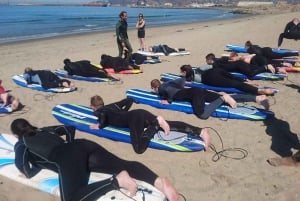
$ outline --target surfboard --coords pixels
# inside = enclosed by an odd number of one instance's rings
[[[247,51],[245,47],[243,46],[228,44],[227,43],[226,48],[227,48],[232,51],[240,53],[247,53]],[[280,54],[289,53],[297,53],[299,52],[295,50],[283,49],[277,49],[273,48],[272,51]]]
[[[37,84],[27,84],[26,80],[24,79],[23,74],[19,74],[21,75],[16,75],[12,77],[12,80],[19,86],[32,89],[34,90],[46,92],[59,93],[65,93],[69,92],[76,91],[77,88],[73,87],[68,87],[54,88],[44,89],[41,85]]]
[[[138,69],[124,70],[117,72],[115,72],[113,68],[106,68],[105,71],[109,73],[120,74],[138,74],[143,72],[142,70]],[[104,68],[99,64],[92,64],[95,66],[102,69]]]
[[[174,101],[170,104],[161,104],[161,100],[159,96],[155,93],[147,90],[137,89],[131,89],[126,92],[127,97],[133,98],[136,102],[152,106],[158,108],[171,110],[188,113],[189,114],[193,114],[194,112],[190,102],[178,101]],[[214,111],[211,115],[213,117],[230,119],[251,120],[263,120],[274,116],[274,112],[264,110],[249,106],[238,106],[235,110],[226,105],[222,105]]]
[[[162,52],[154,52],[146,51],[138,50],[137,53],[147,56],[179,56],[188,55],[191,53],[188,51],[183,51],[168,53],[170,54],[166,55]]]
[[[60,122],[66,125],[71,125],[75,127],[79,130],[101,137],[107,138],[115,141],[119,141],[127,143],[131,143],[129,129],[127,128],[120,128],[112,126],[108,126],[102,129],[90,129],[89,126],[97,123],[97,117],[93,113],[92,109],[88,107],[80,105],[70,104],[62,104],[54,107],[52,111],[53,116]],[[151,148],[170,151],[187,152],[200,151],[204,149],[204,143],[200,137],[196,137],[189,134],[171,131],[169,135],[165,135],[164,132],[158,132],[150,142],[149,147]]]
[[[0,133],[0,175],[4,176],[19,183],[32,187],[56,196],[59,196],[59,183],[57,174],[55,172],[47,170],[43,170],[33,177],[29,179],[20,176],[20,173],[15,166],[14,161],[15,156],[14,149],[14,145],[17,140],[13,135]],[[138,189],[137,194],[132,198],[138,201],[150,200],[157,201],[165,201],[165,196],[161,192],[151,185],[145,182],[141,181],[137,181],[138,185]],[[125,189],[121,189],[121,192],[114,190],[109,192],[105,195],[98,199],[98,201],[123,201],[129,198],[125,196],[129,194]],[[92,173],[90,177],[90,183],[91,183],[109,178],[112,176],[108,174],[96,173]]]
[[[246,75],[236,72],[229,72],[236,77],[242,78],[242,79],[259,80],[274,80],[272,81],[279,80],[283,80],[286,76],[286,74],[283,74],[279,73],[273,74],[268,72],[260,73],[252,77],[247,77]]]
[[[6,105],[5,107],[1,101],[0,102],[0,114],[3,113],[11,113],[12,112],[11,105]]]
[[[185,85],[189,87],[202,88],[209,90],[224,92],[231,93],[246,93],[235,88],[225,87],[217,87],[209,85],[207,85],[202,83],[191,81],[193,82],[187,82]],[[161,80],[165,82],[166,81],[174,80],[179,78],[182,77],[178,74],[168,73],[165,73],[161,74]]]
[[[109,78],[90,77],[86,77],[77,75],[68,75],[68,72],[63,69],[57,69],[53,71],[55,74],[61,77],[74,79],[75,80],[80,80],[92,82],[110,82],[117,81],[117,80]]]
[[[161,60],[159,59],[147,59],[143,61],[143,64],[152,64],[161,63]],[[134,62],[135,64],[135,60],[131,60],[133,64]]]

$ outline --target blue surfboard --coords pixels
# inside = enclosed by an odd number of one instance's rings
[[[217,91],[221,92],[234,93],[246,93],[235,88],[225,87],[217,87],[209,85],[204,84],[202,83],[196,82],[192,81],[194,82],[187,82],[185,85],[189,87],[202,88],[209,90]],[[168,73],[165,73],[161,74],[161,80],[165,82],[166,81],[174,80],[179,78],[182,77],[178,74]]]
[[[227,48],[232,51],[240,53],[247,53],[247,51],[245,47],[243,46],[228,44],[227,43],[226,48]],[[272,51],[280,54],[289,53],[297,53],[299,52],[295,50],[283,49],[277,49],[273,48]]]
[[[161,63],[161,60],[160,59],[156,59],[152,58],[154,59],[147,59],[143,61],[143,64],[152,64]],[[132,63],[136,63],[135,62],[134,58],[133,60],[131,60]]]
[[[0,114],[3,113],[10,113],[12,111],[11,106],[12,105],[8,105],[4,106],[2,102],[0,100]]]
[[[20,171],[16,168],[14,158],[15,160],[14,145],[17,140],[13,135],[0,133],[0,175],[4,176],[8,178],[24,185],[32,187],[56,196],[59,196],[59,181],[57,173],[49,170],[44,169],[37,174],[33,177],[29,179],[22,176],[20,176]],[[136,195],[131,199],[138,201],[150,200],[153,201],[165,201],[166,199],[164,195],[154,187],[151,185],[142,181],[136,180],[138,185],[138,190]],[[119,190],[114,190],[107,193],[97,200],[102,201],[121,201],[128,200],[127,193],[125,189]],[[92,172],[90,178],[89,183],[103,180],[111,177],[112,175],[100,173],[96,173]]]
[[[119,141],[127,143],[131,143],[130,136],[128,128],[120,128],[112,126],[108,126],[102,129],[90,129],[89,126],[97,123],[97,117],[93,113],[92,109],[88,107],[79,105],[71,104],[63,104],[53,107],[52,113],[55,118],[62,123],[66,125],[71,125],[82,131],[101,137],[107,138],[112,140]],[[197,137],[184,133],[175,132],[171,131],[169,135],[166,135],[162,132],[158,132],[150,142],[149,145],[150,148],[165,150],[170,151],[191,152],[194,151],[200,151],[204,149],[204,143],[200,137]]]
[[[246,75],[236,72],[229,72],[236,77],[242,78],[242,79],[259,80],[273,80],[271,81],[279,80],[283,80],[286,76],[286,74],[277,73],[275,74],[267,72],[261,73],[258,74],[252,77],[247,77]]]
[[[80,80],[92,82],[109,82],[118,81],[115,79],[107,78],[91,77],[87,77],[76,75],[68,75],[67,71],[66,71],[63,69],[57,69],[53,71],[55,74],[61,77],[74,79],[75,80]]]
[[[12,80],[19,86],[32,89],[34,90],[46,92],[59,93],[65,93],[69,92],[76,91],[77,88],[70,87],[52,88],[47,89],[43,88],[40,84],[27,84],[26,80],[24,79],[23,74],[19,74],[21,75],[16,75],[12,77]]]
[[[161,104],[161,100],[159,96],[153,92],[145,90],[137,89],[131,89],[126,92],[127,97],[133,98],[136,102],[152,106],[158,108],[162,109],[166,109],[193,114],[194,112],[190,102],[178,101],[174,101],[170,104]],[[268,111],[249,106],[238,106],[237,108],[233,109],[228,106],[223,105],[216,109],[211,115],[213,117],[232,119],[251,120],[263,120],[268,118],[274,116],[273,112]]]

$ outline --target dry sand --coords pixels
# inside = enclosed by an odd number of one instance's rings
[[[96,141],[120,157],[145,163],[160,175],[167,176],[188,201],[208,200],[213,201],[221,200],[225,201],[278,200],[295,201],[300,200],[299,185],[300,176],[297,168],[281,167],[272,167],[266,162],[266,158],[278,156],[274,150],[279,148],[287,153],[294,151],[289,144],[281,140],[280,136],[295,135],[300,133],[299,121],[300,117],[299,95],[300,89],[299,74],[290,73],[287,80],[277,82],[259,81],[260,85],[266,85],[278,88],[280,92],[270,99],[272,104],[271,109],[276,115],[276,119],[266,122],[259,121],[227,120],[221,120],[217,118],[210,118],[206,120],[201,120],[192,115],[176,112],[156,109],[149,106],[135,104],[132,108],[144,108],[158,115],[162,115],[168,120],[182,120],[201,127],[211,127],[219,132],[224,144],[224,148],[244,148],[248,153],[246,158],[239,160],[227,158],[222,158],[216,162],[212,162],[213,151],[189,153],[177,153],[148,149],[143,155],[136,155],[129,144],[115,142],[79,132],[77,137],[84,137]],[[146,41],[149,46],[162,43],[175,47],[185,47],[191,51],[191,55],[174,57],[164,57],[167,61],[153,65],[143,65],[144,73],[136,75],[119,75],[124,82],[121,86],[104,83],[92,83],[81,81],[75,81],[79,91],[72,93],[55,95],[51,100],[47,99],[43,93],[19,87],[14,84],[11,79],[13,75],[22,73],[24,68],[29,66],[35,69],[55,69],[63,66],[63,59],[68,58],[75,61],[85,59],[98,63],[101,54],[117,55],[117,48],[114,33],[96,33],[60,38],[33,41],[0,46],[0,74],[4,85],[7,89],[11,89],[13,94],[19,97],[29,110],[21,115],[13,114],[1,117],[0,131],[4,133],[10,133],[9,124],[16,118],[26,118],[38,126],[54,125],[59,123],[51,116],[51,107],[61,103],[71,103],[88,105],[90,96],[97,94],[101,95],[107,103],[119,100],[125,97],[125,90],[133,88],[140,88],[149,89],[149,83],[151,79],[156,78],[163,72],[172,72],[177,73],[182,64],[200,65],[205,63],[204,57],[208,53],[213,52],[217,55],[224,53],[225,45],[229,43],[243,45],[246,40],[250,40],[255,43],[264,46],[276,47],[278,35],[283,29],[286,23],[294,17],[299,16],[300,12],[254,16],[237,19],[158,28],[147,28],[146,33]],[[0,177],[0,201],[60,200],[47,194],[16,183],[4,177]],[[282,48],[299,49],[300,41],[284,40]],[[135,50],[139,48],[135,30],[129,30],[129,38]],[[221,142],[215,133],[211,130],[214,145],[220,150]],[[229,156],[236,157],[242,156],[237,152],[228,152]]]

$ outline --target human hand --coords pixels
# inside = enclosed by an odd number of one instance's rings
[[[166,100],[161,100],[160,103],[163,104],[168,104],[170,103]]]
[[[93,124],[89,126],[90,129],[95,130],[95,129],[99,129],[100,125],[98,122],[97,124]]]

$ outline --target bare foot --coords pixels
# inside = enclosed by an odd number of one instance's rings
[[[296,162],[291,158],[293,157],[285,157],[283,158],[272,158],[267,160],[268,163],[273,166],[296,166]]]
[[[269,102],[269,101],[266,95],[258,95],[260,96],[256,96],[256,102],[264,107],[265,110],[269,110],[270,105]]]
[[[209,129],[207,128],[203,128],[201,131],[200,136],[203,140],[205,144],[205,150],[208,150],[206,149],[210,146],[211,142],[211,139],[209,133]]]
[[[276,92],[276,90],[271,88],[259,88],[258,91],[259,94],[266,95],[274,95]]]
[[[135,180],[129,176],[128,172],[126,171],[121,171],[117,176],[116,174],[116,178],[119,184],[119,187],[124,188],[129,191],[129,195],[132,197],[136,195],[137,189],[137,184]]]
[[[229,107],[236,108],[237,107],[237,103],[230,95],[226,94],[224,94],[223,97],[225,102],[231,106]]]
[[[170,131],[170,129],[169,125],[165,120],[163,117],[159,116],[157,116],[157,119],[160,126],[164,131],[166,135],[168,135]]]
[[[167,197],[168,201],[179,201],[179,195],[177,191],[168,180],[167,178],[158,177],[155,181],[154,184],[155,187],[159,190]]]
[[[277,72],[285,74],[287,74],[286,69],[286,67],[280,67],[276,68],[277,70]]]

